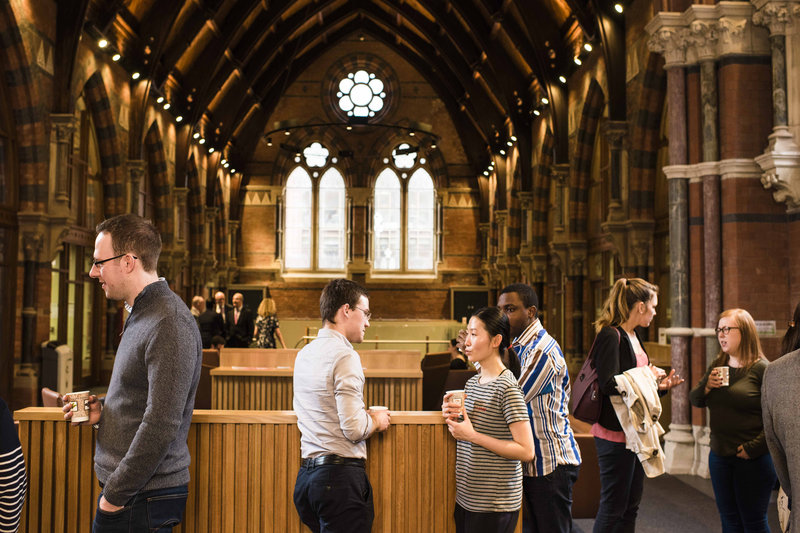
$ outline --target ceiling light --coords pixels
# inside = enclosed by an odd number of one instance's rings
[[[183,117],[179,115],[175,118],[176,122],[180,123],[181,122],[183,121]]]
[[[229,162],[228,164],[227,162],[223,164],[224,169],[225,168],[229,168],[230,164],[229,166]]]
[[[107,47],[109,43],[107,39],[103,38],[97,42],[99,48],[103,49]]]
[[[620,14],[623,13],[623,7],[621,3],[616,3],[614,6],[615,11]]]
[[[201,145],[205,144],[205,142],[206,142],[204,138],[200,138],[198,142]]]
[[[226,165],[227,164],[227,160],[225,159],[223,159],[219,162],[223,165]]]
[[[558,78],[559,80],[562,84],[566,84],[567,80],[563,75],[560,75]]]
[[[590,43],[584,43],[583,47],[585,51],[590,52],[594,49]]]
[[[268,137],[267,140],[267,146],[270,147],[273,145],[272,142],[272,141],[271,137]]]
[[[284,131],[284,135],[288,136],[292,133],[288,129]]]
[[[489,172],[488,171],[484,171],[483,174],[485,176],[489,176]]]
[[[534,115],[536,116],[540,116],[540,111],[538,109],[534,109],[533,112]]]
[[[199,132],[195,132],[193,135],[193,139],[197,140],[200,136]]]
[[[138,72],[133,72],[131,76],[132,79],[134,80],[138,80],[140,77],[140,73]]]
[[[437,144],[436,142],[432,142],[430,147],[431,149],[435,149],[437,148]]]
[[[582,63],[582,62],[579,57],[574,57],[574,63],[577,65],[581,65]]]
[[[347,131],[351,131],[353,129],[352,125],[347,124],[346,129]]]
[[[159,104],[163,103],[164,99],[164,97],[163,96],[159,96],[156,100],[157,103]]]
[[[502,149],[499,151],[500,155],[503,155],[503,157],[506,153],[504,149]]]
[[[208,149],[208,153],[210,154],[213,154],[215,150],[213,147],[211,147]]]
[[[231,175],[232,174],[235,174],[236,173],[236,169],[234,168],[230,170]]]
[[[513,146],[513,142],[509,141],[507,143],[508,148],[509,147]]]
[[[541,98],[541,102],[544,106],[545,105],[549,104],[549,100],[545,97],[543,97]]]
[[[408,135],[413,137],[414,135],[415,137],[415,131],[413,130],[409,130],[409,131]]]
[[[517,137],[512,135],[510,138],[510,139],[512,142],[516,142],[517,141]]]
[[[112,55],[112,61],[116,62],[120,60],[121,59],[121,55],[120,53],[116,53]]]
[[[169,102],[165,102],[163,105],[163,109],[166,110],[170,109],[171,106]]]

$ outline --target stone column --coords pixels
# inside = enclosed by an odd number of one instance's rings
[[[671,314],[671,324],[673,328],[681,328],[685,334],[670,336],[671,364],[675,372],[686,379],[690,379],[690,358],[691,338],[689,316],[690,305],[688,277],[689,261],[688,232],[688,188],[689,178],[686,118],[686,50],[688,43],[686,29],[671,27],[669,19],[656,18],[647,26],[652,35],[649,44],[651,50],[663,54],[666,60],[669,155],[670,166],[663,168],[668,181]],[[691,422],[691,408],[688,396],[690,385],[686,382],[670,391],[671,411],[671,421],[665,437],[665,465],[667,472],[674,474],[692,473],[695,462],[695,439]]]
[[[565,214],[565,191],[569,174],[570,165],[566,163],[552,165],[551,172],[551,176],[555,182],[556,192],[555,196],[554,231],[558,233],[563,233],[566,227]]]
[[[175,199],[174,206],[174,210],[175,244],[179,246],[184,245],[188,250],[187,236],[184,230],[184,223],[189,217],[187,203],[189,189],[184,187],[174,187],[173,194]]]
[[[236,264],[237,260],[238,237],[238,233],[240,222],[239,220],[228,220],[228,224],[227,228],[228,232],[228,244],[229,242],[228,254],[232,263]]]
[[[628,125],[626,121],[607,121],[604,126],[603,131],[608,143],[610,151],[610,173],[611,177],[610,186],[610,200],[608,210],[608,221],[616,221],[624,219],[624,215],[621,196],[622,184],[622,175],[623,167],[622,154],[624,142],[628,134]]]
[[[71,114],[51,114],[51,121],[55,135],[55,163],[54,168],[55,180],[54,195],[57,205],[62,205],[68,209],[68,205],[70,193],[70,185],[71,163],[70,159],[72,147],[73,134],[75,130],[75,116]]]
[[[786,34],[795,19],[800,18],[800,3],[784,0],[753,0],[753,4],[757,10],[752,17],[753,23],[769,28],[772,65],[773,105],[773,133],[769,136],[767,151],[754,159],[763,171],[761,180],[764,187],[774,189],[773,196],[777,202],[786,202],[789,212],[797,212],[800,208],[800,149],[788,127],[787,73],[786,62]]]
[[[139,193],[141,181],[145,176],[146,162],[143,160],[128,160],[126,164],[127,166],[128,181],[129,185],[129,212],[139,214]]]

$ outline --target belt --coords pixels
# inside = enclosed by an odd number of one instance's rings
[[[352,458],[335,455],[325,455],[312,458],[302,458],[302,467],[306,468],[327,465],[340,465],[357,466],[361,468],[365,468],[365,459],[361,458]]]

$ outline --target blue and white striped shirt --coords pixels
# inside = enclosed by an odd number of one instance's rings
[[[555,339],[548,334],[537,318],[523,333],[512,342],[511,348],[520,359],[521,372],[519,382],[527,407],[533,433],[535,456],[532,462],[523,464],[523,472],[525,476],[538,477],[550,474],[559,465],[581,465],[580,452],[569,422],[569,412],[570,386],[567,365],[560,347]]]

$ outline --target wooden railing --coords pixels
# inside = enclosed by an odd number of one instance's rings
[[[256,412],[197,410],[194,414],[188,440],[191,456],[189,496],[184,521],[175,532],[295,532],[308,531],[300,522],[293,503],[292,495],[300,459],[300,436],[293,412]],[[455,441],[449,434],[440,414],[435,412],[395,412],[390,429],[369,439],[367,469],[374,493],[375,517],[373,532],[454,532],[452,515],[455,499]],[[94,432],[90,427],[73,427],[63,422],[61,410],[50,408],[29,408],[14,413],[20,424],[20,434],[29,474],[29,494],[23,513],[21,531],[89,532],[100,488],[93,473]]]

